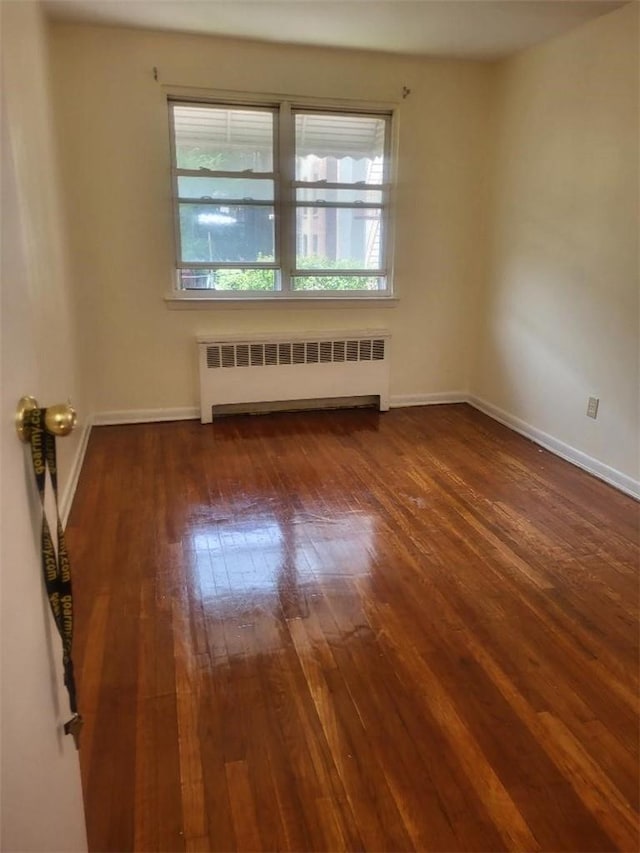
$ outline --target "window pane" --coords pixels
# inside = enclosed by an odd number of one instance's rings
[[[385,279],[381,277],[369,276],[337,275],[328,276],[295,276],[292,280],[293,289],[297,291],[319,291],[323,290],[336,291],[378,291],[386,289]]]
[[[369,190],[357,188],[351,189],[304,188],[298,188],[296,191],[296,197],[298,202],[316,202],[320,201],[329,202],[351,203],[356,202],[378,204],[382,204],[382,191],[378,190]]]
[[[178,168],[191,169],[206,168],[219,171],[241,171],[249,169],[268,172],[273,171],[273,116],[272,111],[246,108],[217,107],[202,105],[173,105],[176,159]]]
[[[327,180],[331,182],[352,183],[363,181],[369,184],[383,183],[384,148],[386,119],[364,116],[296,112],[295,120],[296,180],[303,181]]]
[[[364,208],[350,209],[346,208],[310,208],[298,207],[296,217],[297,269],[381,269],[381,209]]]
[[[225,269],[221,270],[195,269],[183,269],[179,271],[180,289],[185,290],[244,291],[272,291],[276,289],[276,274],[274,270],[266,269]]]
[[[267,180],[240,178],[214,178],[178,177],[179,198],[210,199],[274,200],[274,188],[273,181]]]
[[[274,262],[274,208],[266,206],[236,205],[210,205],[180,204],[180,231],[182,255],[182,262],[196,261],[201,262],[213,261],[224,262]]]

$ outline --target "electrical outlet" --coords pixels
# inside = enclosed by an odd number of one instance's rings
[[[598,409],[599,403],[599,398],[593,397],[589,397],[587,409],[586,413],[588,417],[595,419],[597,418]]]

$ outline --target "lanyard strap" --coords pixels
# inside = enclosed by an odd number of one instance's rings
[[[35,408],[24,415],[29,427],[31,454],[35,478],[42,507],[41,545],[43,578],[52,614],[62,642],[64,681],[69,697],[69,704],[73,717],[65,726],[65,734],[72,734],[78,746],[77,737],[82,720],[78,712],[76,689],[72,656],[73,624],[73,605],[70,564],[59,509],[56,449],[55,436],[45,429],[45,409]],[[50,475],[55,504],[57,535],[57,554],[45,510],[45,488],[47,467]]]

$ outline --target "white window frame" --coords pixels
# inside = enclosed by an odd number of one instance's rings
[[[166,299],[171,302],[310,302],[358,302],[395,303],[393,284],[393,198],[396,139],[396,119],[393,105],[366,104],[329,101],[274,99],[264,96],[231,97],[213,94],[206,98],[179,93],[167,93],[169,119],[175,250],[175,261],[172,291]],[[173,109],[173,105],[194,105],[264,109],[273,111],[274,122],[273,173],[253,173],[252,177],[274,180],[275,240],[274,263],[225,263],[185,262],[181,261],[179,205],[178,176],[238,177],[240,173],[177,169]],[[295,111],[325,114],[340,113],[357,116],[381,118],[386,120],[382,184],[366,185],[365,190],[381,191],[381,204],[369,203],[345,205],[331,201],[325,204],[306,202],[299,205],[312,209],[314,216],[321,207],[379,208],[381,212],[380,268],[372,270],[296,270],[296,189],[302,187],[312,189],[354,188],[355,184],[331,183],[324,181],[296,181],[295,170]],[[179,281],[180,268],[274,269],[276,277],[276,288],[272,291],[218,291],[211,289],[181,289]],[[295,290],[291,284],[295,275],[315,276],[355,275],[383,278],[386,286],[379,290]]]

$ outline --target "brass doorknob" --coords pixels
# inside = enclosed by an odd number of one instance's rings
[[[65,436],[72,432],[77,422],[77,413],[69,402],[48,407],[45,411],[45,427],[47,431],[57,436]],[[20,399],[16,413],[16,427],[19,438],[24,442],[28,442],[30,438],[30,428],[25,422],[25,417],[28,412],[39,407],[37,401],[33,396],[25,396]]]
[[[70,403],[58,404],[47,408],[45,412],[45,426],[47,430],[54,435],[63,437],[71,433],[75,426],[77,421],[77,413]]]

